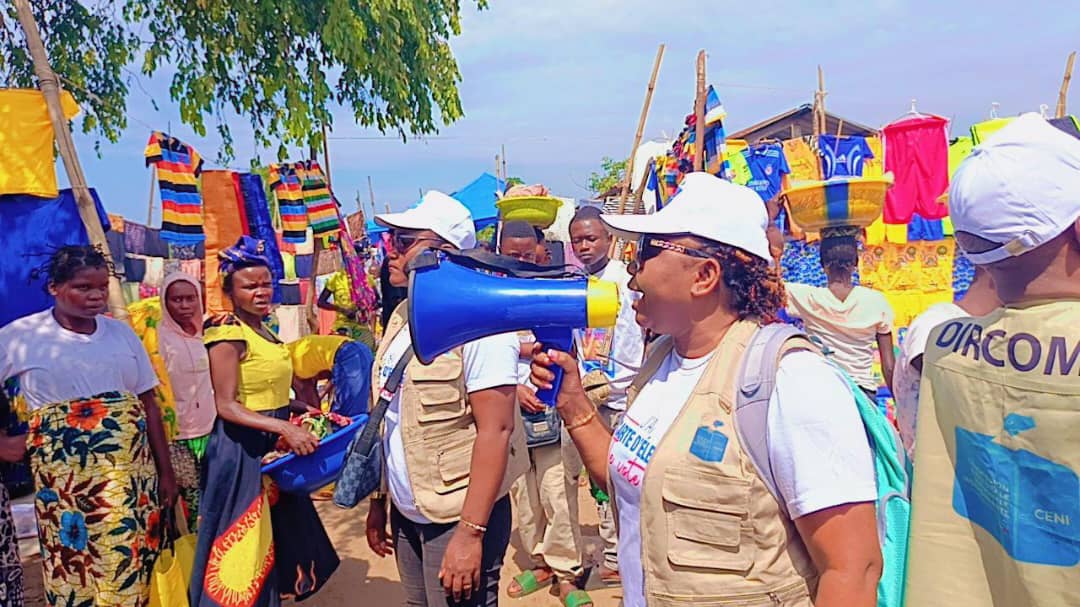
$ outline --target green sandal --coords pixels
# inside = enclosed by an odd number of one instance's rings
[[[517,583],[520,588],[520,592],[514,592],[508,589],[508,596],[515,599],[527,596],[553,584],[556,578],[555,574],[550,572],[548,580],[542,582],[536,578],[535,570],[526,570],[514,577],[513,581]]]
[[[588,593],[583,590],[574,590],[568,594],[566,598],[562,602],[565,607],[584,607],[593,605],[593,601]]]

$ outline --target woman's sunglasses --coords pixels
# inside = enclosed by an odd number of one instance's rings
[[[662,251],[666,250],[701,259],[708,259],[714,256],[705,250],[690,247],[659,238],[644,235],[639,238],[634,259],[626,267],[631,274],[636,274],[648,260],[656,256]]]
[[[391,244],[395,251],[399,253],[405,253],[418,243],[424,241],[439,242],[438,238],[427,237],[416,233],[402,232],[394,232],[391,236]]]

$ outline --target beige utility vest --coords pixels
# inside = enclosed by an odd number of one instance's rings
[[[640,528],[646,600],[651,607],[673,606],[810,607],[819,575],[798,532],[760,477],[734,430],[733,412],[736,401],[736,383],[744,352],[759,323],[747,319],[734,324],[720,343],[691,396],[667,433],[662,438],[646,469],[642,485]],[[693,455],[690,448],[697,433],[712,431],[719,426],[729,442],[721,462],[706,462]],[[667,336],[657,343],[628,393],[631,404],[674,347]],[[783,350],[815,348],[806,340],[790,340]]]
[[[1080,316],[1080,301],[1072,300],[998,309],[986,317],[954,319],[938,326],[930,336],[925,354],[917,424],[910,549],[905,605],[909,607],[1052,607],[1080,604]]]
[[[466,390],[462,347],[436,358],[430,365],[423,365],[415,358],[407,367],[405,380],[400,385],[400,423],[409,478],[419,512],[433,523],[451,523],[459,520],[469,484],[474,444],[477,432]],[[515,401],[515,425],[510,441],[507,466],[499,493],[500,498],[508,493],[511,486],[529,467],[528,453],[520,415]],[[374,403],[377,399],[379,390],[379,370],[387,348],[407,324],[407,300],[395,310],[389,321],[376,355],[372,381]]]

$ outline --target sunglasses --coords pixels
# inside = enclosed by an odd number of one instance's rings
[[[664,250],[701,259],[708,259],[714,256],[704,250],[683,245],[659,238],[643,235],[638,240],[634,259],[627,266],[629,273],[636,274],[642,267],[646,261],[655,257]]]
[[[391,244],[395,251],[399,253],[404,253],[411,249],[418,243],[424,241],[439,242],[439,239],[420,235],[420,234],[405,232],[394,232],[391,236]]]

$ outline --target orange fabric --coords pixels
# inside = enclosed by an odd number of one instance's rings
[[[205,274],[207,313],[214,314],[231,310],[231,305],[221,289],[222,279],[219,269],[218,252],[233,245],[245,232],[243,205],[237,191],[234,172],[226,170],[207,170],[202,173],[202,188],[204,219],[204,228],[206,236],[205,249]]]

